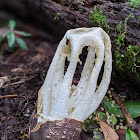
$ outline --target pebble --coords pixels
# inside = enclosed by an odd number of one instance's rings
[[[127,129],[126,125],[125,127],[124,125],[124,129]]]
[[[104,109],[105,108],[101,107],[101,111],[104,111]]]
[[[114,91],[114,88],[110,88],[111,91]]]
[[[87,118],[91,119],[92,117],[92,115],[91,115]]]
[[[110,115],[108,114],[110,113],[106,112],[107,115]]]
[[[122,120],[120,120],[120,122],[125,122]]]
[[[118,124],[116,127],[116,130],[120,128],[120,126]]]
[[[124,129],[124,127],[122,126],[120,126],[120,129]]]
[[[111,91],[109,89],[108,93],[111,94]]]
[[[112,98],[112,95],[109,95],[110,98]]]
[[[120,126],[123,126],[123,123],[119,123]]]

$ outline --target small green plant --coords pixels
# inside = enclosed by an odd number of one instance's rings
[[[130,18],[134,18],[134,16],[132,12],[131,14],[130,14],[125,18],[124,23],[124,30],[120,30],[122,29],[122,21],[120,21],[120,22],[116,27],[116,32],[119,32],[118,38],[116,39],[116,43],[119,47],[123,44],[124,44],[125,35],[127,31],[127,25],[128,21]]]
[[[130,71],[128,72],[135,73],[138,79],[139,77],[140,79],[140,68],[139,70],[140,64],[140,47],[138,46],[132,46],[130,45],[127,49],[127,51],[124,55],[124,57],[121,57],[120,53],[119,55],[119,51],[117,51],[116,56],[116,64],[121,70],[125,72],[126,71]]]
[[[9,30],[4,31],[0,37],[0,42],[4,41],[4,40],[7,36],[8,45],[8,49],[12,51],[13,50],[15,46],[14,47],[15,43],[17,43],[19,47],[23,50],[27,50],[27,46],[23,39],[22,39],[16,36],[20,36],[27,37],[31,35],[32,34],[21,31],[15,30],[14,31],[16,24],[16,22],[14,20],[10,20],[8,25],[9,29]]]
[[[133,11],[140,6],[140,0],[130,0],[129,2],[128,0],[128,5],[129,7],[133,7]]]
[[[88,119],[84,120],[84,121],[82,125],[82,129],[85,130],[83,131],[87,133],[86,126],[86,125],[90,123],[90,121],[91,120]]]
[[[106,29],[108,34],[109,34],[110,27],[106,21],[106,17],[103,13],[102,7],[104,6],[100,6],[100,7],[98,10],[95,5],[94,9],[95,13],[93,15],[93,11],[90,11],[89,14],[89,24],[93,24],[92,23],[96,24],[97,23],[99,27],[104,28]]]
[[[140,140],[136,134],[131,130],[127,128],[126,133],[126,140]]]
[[[138,46],[132,46],[130,45],[127,50],[127,51],[125,55],[126,59],[125,63],[127,64],[124,64],[128,66],[127,67],[131,72],[136,73],[137,77],[140,78],[140,70],[137,69],[140,67],[140,47]]]
[[[58,12],[58,14],[57,12],[54,18],[54,20],[58,19],[61,14],[61,13]]]
[[[140,24],[140,17],[139,15],[137,23],[137,28]]]
[[[116,26],[116,30],[117,32],[121,32],[122,25],[122,21],[120,21],[120,23]]]
[[[129,14],[125,19],[123,25],[124,23],[124,30],[122,30],[122,21],[120,21],[120,22],[116,27],[116,32],[120,33],[118,34],[116,39],[115,39],[117,47],[116,52],[115,50],[116,61],[116,65],[119,69],[124,70],[124,65],[123,67],[124,64],[122,62],[122,58],[123,54],[121,57],[120,53],[120,49],[123,44],[124,46],[124,41],[127,30],[127,25],[128,21],[130,18],[134,18],[134,17],[133,13]]]

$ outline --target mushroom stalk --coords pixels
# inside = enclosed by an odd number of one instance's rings
[[[44,138],[44,134],[41,139],[46,140],[47,138],[52,139],[75,139],[79,137],[81,130],[81,125],[84,120],[96,110],[106,93],[110,80],[112,68],[112,63],[111,44],[109,36],[105,32],[104,30],[98,27],[91,28],[80,28],[68,30],[63,38],[60,42],[47,74],[45,81],[43,85],[39,91],[38,98],[37,110],[36,119],[37,123],[34,129],[32,124],[31,128],[33,129],[31,135],[31,139],[35,138],[36,133],[41,133],[41,130],[44,129],[42,133],[46,133]],[[73,90],[72,80],[79,60],[79,55],[81,54],[82,50],[86,46],[88,46],[88,53],[87,58],[82,71],[80,80],[78,84],[75,88],[75,90]],[[96,89],[98,79],[101,68],[104,62],[105,59],[104,72],[100,83],[98,89]],[[67,58],[70,62],[68,68],[65,74],[64,73],[65,61]],[[77,130],[75,134],[71,132]],[[79,135],[77,137],[78,131]],[[62,130],[55,129],[57,128]]]

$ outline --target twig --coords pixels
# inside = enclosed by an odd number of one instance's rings
[[[4,92],[4,94],[5,96],[9,88],[9,84],[10,85],[13,74],[12,74],[9,79],[8,85]]]
[[[9,120],[6,120],[4,128],[4,135],[3,140],[7,140],[7,121]]]
[[[14,86],[25,82],[26,81],[30,80],[36,76],[36,75],[33,76],[28,78],[24,80],[21,80],[17,82],[10,84],[10,86]],[[9,85],[7,83],[6,85],[1,88],[5,88]]]
[[[13,95],[10,95],[0,96],[0,99],[4,98],[17,97],[19,96],[16,94]]]
[[[128,126],[133,130],[137,130],[138,132],[139,138],[140,136],[140,125],[137,124],[134,120],[131,115],[128,111],[125,105],[119,96],[114,92],[112,92],[112,95],[118,104],[125,116],[127,121]]]

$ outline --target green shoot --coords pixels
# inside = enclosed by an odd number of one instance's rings
[[[98,10],[95,5],[94,9],[95,13],[93,15],[93,11],[90,11],[89,14],[89,24],[93,24],[92,23],[96,24],[97,23],[99,27],[104,28],[106,29],[108,34],[109,34],[110,27],[106,21],[106,17],[103,13],[102,7],[104,6],[101,6]]]
[[[27,46],[23,39],[22,39],[18,37],[17,38],[17,34],[19,36],[27,37],[32,35],[29,33],[25,33],[27,32],[15,30],[16,24],[17,23],[13,20],[10,20],[8,25],[9,29],[8,31],[4,31],[0,37],[0,42],[4,41],[4,40],[7,36],[8,45],[10,50],[13,50],[16,43],[22,50],[27,50]]]
[[[140,6],[140,0],[130,0],[128,3],[129,8],[130,7],[133,7],[133,11]]]
[[[140,24],[140,16],[138,17],[137,26],[136,26],[137,28]]]
[[[58,12],[58,14],[57,12],[54,18],[54,20],[56,20],[60,18],[58,17],[62,14]]]
[[[127,128],[126,135],[126,140],[140,140],[136,134],[131,130]]]
[[[123,67],[124,64],[122,62],[122,58],[120,54],[120,49],[123,44],[124,46],[124,41],[127,30],[127,25],[128,21],[130,18],[134,18],[134,17],[133,13],[129,14],[125,19],[123,25],[124,23],[124,30],[120,30],[122,29],[122,21],[120,21],[120,22],[116,27],[116,32],[120,32],[119,33],[116,40],[115,40],[118,47],[117,48],[115,52],[116,60],[116,66],[120,69],[124,71],[124,65]]]

